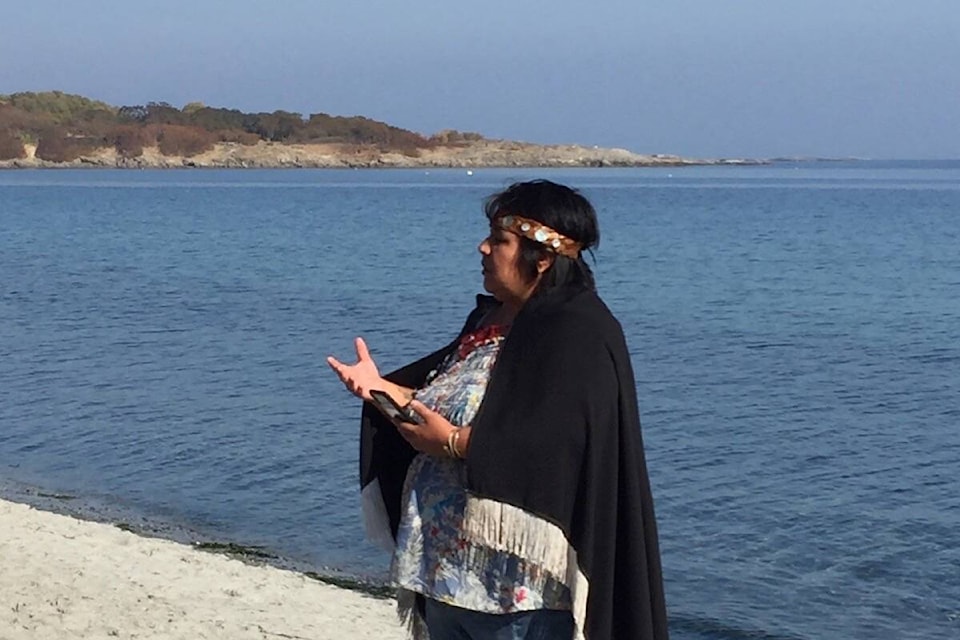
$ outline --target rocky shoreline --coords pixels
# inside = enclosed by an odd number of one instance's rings
[[[263,141],[253,145],[220,142],[211,150],[188,157],[162,155],[156,147],[145,148],[140,156],[124,157],[113,148],[102,148],[69,162],[52,162],[36,157],[34,145],[26,145],[26,158],[0,161],[0,168],[130,168],[134,169],[185,168],[477,168],[510,167],[576,168],[581,167],[641,167],[707,165],[747,165],[766,164],[763,160],[741,159],[695,159],[663,154],[638,154],[623,149],[591,147],[576,145],[541,145],[510,141],[480,140],[467,143],[414,149],[403,152],[381,150],[375,146],[337,143],[317,144],[286,144]]]

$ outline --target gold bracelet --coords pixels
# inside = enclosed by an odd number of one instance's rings
[[[459,448],[459,440],[462,432],[462,428],[457,428],[453,438],[451,448],[453,452],[455,458],[461,459],[464,457],[462,453]]]
[[[446,442],[443,447],[444,452],[448,457],[455,458],[457,457],[455,447],[455,440],[459,433],[459,428],[454,427],[449,433]]]

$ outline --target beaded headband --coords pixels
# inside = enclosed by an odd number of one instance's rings
[[[508,214],[496,217],[498,223],[501,228],[539,243],[555,253],[574,259],[578,258],[581,248],[581,244],[563,235],[551,228],[537,221],[519,216]]]

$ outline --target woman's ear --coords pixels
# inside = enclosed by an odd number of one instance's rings
[[[541,275],[547,270],[551,267],[555,259],[555,255],[550,252],[546,252],[537,262],[537,267],[538,275]]]

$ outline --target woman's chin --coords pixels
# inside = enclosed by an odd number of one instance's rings
[[[486,274],[484,274],[483,283],[483,289],[490,294],[497,300],[502,302],[502,301],[498,293],[498,289],[495,285]]]

